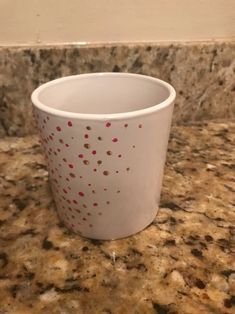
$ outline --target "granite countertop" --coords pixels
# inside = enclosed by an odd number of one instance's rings
[[[174,124],[191,121],[219,119],[235,119],[235,40],[215,41],[211,40],[206,42],[154,43],[121,43],[117,44],[81,45],[36,46],[12,47],[0,47],[0,137],[7,136],[23,136],[36,133],[36,129],[32,127],[32,114],[30,96],[33,90],[40,85],[54,79],[70,75],[95,72],[125,72],[143,74],[160,78],[170,83],[176,89],[177,95],[173,119]]]
[[[91,314],[96,313],[111,314],[136,313],[180,314],[207,313],[234,313],[235,299],[235,240],[235,180],[234,175],[235,163],[235,122],[203,122],[192,125],[176,126],[172,128],[164,179],[160,210],[154,222],[142,232],[129,238],[115,241],[101,241],[84,239],[68,231],[58,220],[48,183],[48,175],[37,135],[21,138],[2,138],[0,142],[0,313],[19,314],[36,313]]]

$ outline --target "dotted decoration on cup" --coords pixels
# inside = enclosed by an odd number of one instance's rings
[[[115,138],[112,138],[112,140],[114,143],[118,142],[118,138],[117,137],[113,137]]]
[[[50,117],[34,109],[34,115],[44,149],[53,190],[56,194],[56,198],[59,202],[58,207],[60,216],[67,226],[76,232],[80,234],[84,228],[94,229],[94,221],[92,217],[105,215],[105,207],[110,207],[110,200],[104,198],[111,193],[118,195],[122,193],[121,189],[112,190],[109,186],[109,181],[112,176],[126,175],[129,176],[133,171],[128,164],[123,166],[126,156],[126,152],[121,149],[122,138],[115,131],[114,125],[109,121],[103,122],[105,133],[99,134],[89,125],[84,126],[83,133],[79,135],[69,136],[67,133],[71,131],[78,121],[71,119],[51,126]],[[89,182],[90,171],[99,177],[101,181],[104,177],[105,183],[100,192],[100,187],[96,188],[95,184]],[[141,130],[143,127],[143,123],[137,124],[131,122],[121,125],[125,128],[125,132]],[[71,156],[71,151],[76,143],[78,150],[75,156]],[[112,169],[107,162],[111,157],[116,169]],[[103,204],[96,198],[103,192]],[[82,188],[74,195],[74,186]],[[130,143],[130,150],[137,147],[134,143]],[[122,167],[119,166],[122,159]],[[101,211],[104,207],[104,212]]]

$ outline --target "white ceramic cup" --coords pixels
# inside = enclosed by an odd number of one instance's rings
[[[48,165],[53,193],[59,216],[68,228],[85,237],[96,239],[116,239],[126,237],[138,232],[150,224],[154,219],[158,209],[165,160],[170,129],[174,102],[176,93],[172,86],[162,80],[142,75],[123,73],[96,73],[71,76],[57,79],[42,85],[32,93],[32,101],[34,105],[34,115],[38,126]]]

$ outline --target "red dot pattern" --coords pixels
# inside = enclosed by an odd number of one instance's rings
[[[73,132],[73,126],[79,122],[65,119],[53,127],[51,124],[55,121],[50,121],[50,117],[34,109],[35,120],[40,133],[42,146],[43,145],[48,166],[53,192],[56,193],[56,199],[59,200],[58,204],[59,214],[61,218],[67,226],[80,234],[84,228],[93,229],[96,223],[95,217],[102,219],[102,209],[110,208],[110,200],[104,199],[111,193],[118,195],[122,193],[121,189],[114,190],[110,189],[108,185],[110,181],[109,177],[123,175],[130,175],[133,171],[128,164],[124,167],[119,164],[118,160],[125,160],[126,152],[120,151],[121,147],[119,144],[123,140],[115,135],[115,131],[110,121],[104,122],[106,135],[99,135],[97,130],[88,125],[84,126],[81,134],[74,133],[71,137],[67,132]],[[103,177],[108,186],[102,187],[98,186],[96,191],[95,184],[89,182],[91,172]],[[143,128],[143,124],[137,124],[133,123],[129,124],[125,123],[123,127],[128,130],[133,129],[136,131]],[[78,147],[78,151],[75,157],[70,155],[70,147],[74,148],[74,144]],[[116,169],[111,169],[106,161],[111,159]],[[130,149],[137,146],[130,142]],[[75,193],[74,191],[76,186],[79,190]],[[97,144],[93,144],[95,140]]]

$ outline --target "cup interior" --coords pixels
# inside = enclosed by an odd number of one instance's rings
[[[43,105],[57,110],[74,113],[89,114],[109,114],[122,113],[140,110],[155,106],[161,103],[170,97],[171,92],[167,83],[147,76],[133,74],[117,73],[98,73],[94,74],[90,74],[71,76],[52,81],[39,87],[37,94],[37,100]]]

